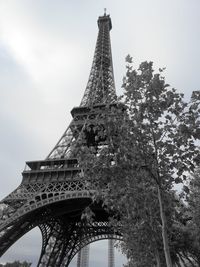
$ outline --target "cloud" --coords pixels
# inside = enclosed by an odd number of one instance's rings
[[[0,31],[1,57],[5,59],[0,64],[0,69],[4,71],[5,83],[2,78],[0,83],[1,89],[0,95],[2,104],[0,108],[2,116],[6,117],[14,122],[17,121],[18,127],[20,127],[35,138],[41,135],[41,131],[43,136],[38,143],[38,147],[43,143],[54,145],[67,126],[62,122],[66,120],[71,121],[69,111],[66,117],[66,106],[72,109],[74,100],[76,99],[77,106],[80,102],[81,98],[78,91],[71,88],[85,88],[81,83],[81,72],[81,67],[85,58],[85,54],[80,44],[71,37],[64,35],[57,28],[53,28],[47,23],[42,23],[41,14],[38,15],[33,4],[33,12],[30,12],[30,6],[22,2],[8,1],[1,2],[0,15]],[[49,130],[49,126],[55,127],[57,121],[58,132],[51,138],[53,132]],[[7,73],[5,73],[5,64],[7,64]],[[77,74],[80,79],[76,80]]]
[[[151,0],[144,0],[136,2],[131,0],[124,1],[108,0],[97,1],[89,0],[84,1],[48,0],[39,1],[29,0],[1,0],[0,5],[0,121],[1,125],[0,152],[0,165],[1,169],[0,186],[0,195],[3,197],[17,187],[21,180],[21,172],[24,166],[24,160],[44,159],[67,127],[71,119],[70,110],[75,106],[79,106],[87,81],[92,61],[93,53],[98,29],[96,23],[97,16],[103,14],[103,8],[106,7],[111,16],[113,23],[113,28],[111,32],[114,66],[117,90],[119,91],[125,71],[124,57],[129,53],[133,56],[136,65],[143,60],[153,60],[156,67],[167,67],[166,75],[167,82],[189,95],[192,90],[199,90],[199,83],[200,39],[199,16],[200,4],[198,0],[189,1],[185,0],[170,1]],[[33,231],[25,237],[28,241],[22,240],[13,247],[12,252],[5,254],[6,260],[13,259],[20,256],[21,246],[25,246],[27,255],[33,249],[32,255],[35,261],[39,251],[34,248],[40,249],[40,245],[37,241],[39,234]],[[98,243],[94,244],[94,252],[91,261],[103,258],[99,251],[104,249],[105,244],[101,243],[99,250]]]
[[[22,67],[35,85],[35,87],[40,89],[40,93],[43,93],[43,96],[51,102],[55,102],[58,96],[57,92],[54,88],[59,88],[59,90],[64,90],[65,82],[66,79],[75,79],[76,75],[75,69],[77,65],[77,57],[80,65],[84,57],[84,53],[82,47],[74,40],[62,35],[62,32],[52,30],[51,25],[40,23],[41,17],[34,13],[30,13],[30,6],[14,2],[6,1],[1,4],[0,15],[0,31],[1,41],[6,47],[17,64]]]

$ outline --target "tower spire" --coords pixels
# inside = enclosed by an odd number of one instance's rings
[[[99,30],[94,55],[92,66],[89,77],[85,92],[81,102],[81,106],[92,106],[98,104],[107,104],[116,101],[116,96],[114,78],[112,58],[110,36],[110,31],[112,28],[112,24],[110,16],[106,14],[106,9],[104,9],[104,15],[99,17],[97,22]]]

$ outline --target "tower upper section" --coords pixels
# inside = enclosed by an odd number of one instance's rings
[[[108,22],[109,26],[109,30],[113,29],[112,28],[112,24],[111,19],[109,15],[104,14],[104,16],[99,16],[97,23],[99,27],[99,29],[102,23],[106,23],[107,24]]]
[[[99,30],[96,45],[92,66],[89,77],[85,92],[81,102],[80,106],[92,106],[98,104],[108,104],[116,101],[116,96],[114,78],[112,58],[110,36],[110,31],[112,27],[111,19],[109,15],[104,14],[104,15],[99,17],[97,22],[98,24]]]
[[[96,45],[93,61],[86,89],[80,105],[81,106],[73,108],[71,112],[73,119],[66,131],[46,159],[64,159],[76,157],[77,152],[80,145],[80,140],[84,145],[97,147],[101,143],[105,144],[105,136],[98,137],[97,132],[97,127],[94,131],[94,121],[99,120],[100,116],[105,109],[105,105],[108,104],[116,103],[117,98],[115,89],[111,49],[110,36],[110,31],[112,27],[111,19],[109,15],[103,14],[105,15],[99,17],[97,22],[99,29]],[[57,164],[65,164],[65,162],[61,161]],[[81,137],[85,134],[85,140]],[[42,169],[44,167],[39,163]]]

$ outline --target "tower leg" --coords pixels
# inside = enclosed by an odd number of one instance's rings
[[[51,266],[57,266],[55,262],[60,261],[61,252],[63,248],[63,246],[62,242],[59,238],[61,233],[61,230],[59,225],[55,223],[51,223],[53,224],[46,224],[40,225],[40,227],[42,234],[43,241],[41,255],[38,263],[38,267]]]
[[[81,267],[81,249],[78,253],[77,258],[77,267]]]
[[[71,255],[75,246],[77,239],[73,236],[75,225],[76,224],[70,224],[66,227],[65,225],[65,227],[57,222],[53,222],[49,223],[43,224],[39,226],[42,233],[43,244],[42,245],[41,255],[37,266],[40,267],[47,267],[45,266],[53,267],[68,266],[71,260]]]
[[[113,239],[109,239],[108,242],[108,267],[113,267],[115,266],[114,257],[114,241]]]
[[[87,245],[81,249],[78,253],[77,263],[77,267],[89,267],[89,250],[90,246],[88,245]]]

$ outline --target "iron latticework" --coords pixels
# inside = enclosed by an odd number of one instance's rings
[[[101,204],[92,202],[92,197],[96,190],[97,184],[84,176],[77,159],[77,152],[81,141],[83,146],[97,146],[105,142],[105,139],[97,139],[97,134],[91,126],[89,131],[87,127],[93,125],[95,121],[102,121],[102,112],[105,112],[105,105],[112,105],[116,99],[110,41],[111,20],[108,14],[98,18],[98,23],[99,30],[92,68],[87,86],[80,106],[75,108],[71,111],[73,119],[69,126],[57,144],[45,160],[26,162],[26,167],[22,174],[23,178],[20,186],[0,202],[0,256],[3,255],[12,244],[30,230],[37,226],[40,228],[42,235],[42,245],[40,258],[37,267],[48,266],[53,267],[68,266],[72,259],[78,252],[82,248],[92,242],[103,239],[121,239],[120,233],[113,232],[108,219],[109,215],[103,208]],[[89,222],[81,218],[81,214],[89,204],[94,214],[94,220]],[[81,138],[83,131],[86,137],[84,142]]]
[[[74,152],[78,137],[81,136],[81,131],[83,131],[88,122],[95,116],[95,120],[99,120],[102,110],[98,105],[100,104],[102,105],[111,104],[116,102],[116,93],[115,88],[113,67],[112,58],[110,36],[110,31],[112,27],[110,16],[104,14],[104,16],[99,17],[98,22],[99,31],[97,39],[95,51],[91,70],[85,92],[83,97],[79,108],[74,108],[72,111],[73,120],[56,145],[50,153],[47,158],[58,158],[62,157],[67,158],[72,156]]]
[[[109,104],[116,101],[116,97],[114,79],[112,57],[111,50],[110,35],[109,33],[112,27],[111,20],[109,16],[103,15],[105,16],[99,17],[98,21],[99,31],[95,50],[92,67],[90,73],[88,82],[83,98],[81,102],[81,106],[92,106],[100,103]]]
[[[90,246],[88,245],[84,247],[78,252],[77,263],[77,267],[89,267],[89,254]]]
[[[113,239],[109,239],[108,242],[108,267],[115,267],[114,251],[114,241]]]

